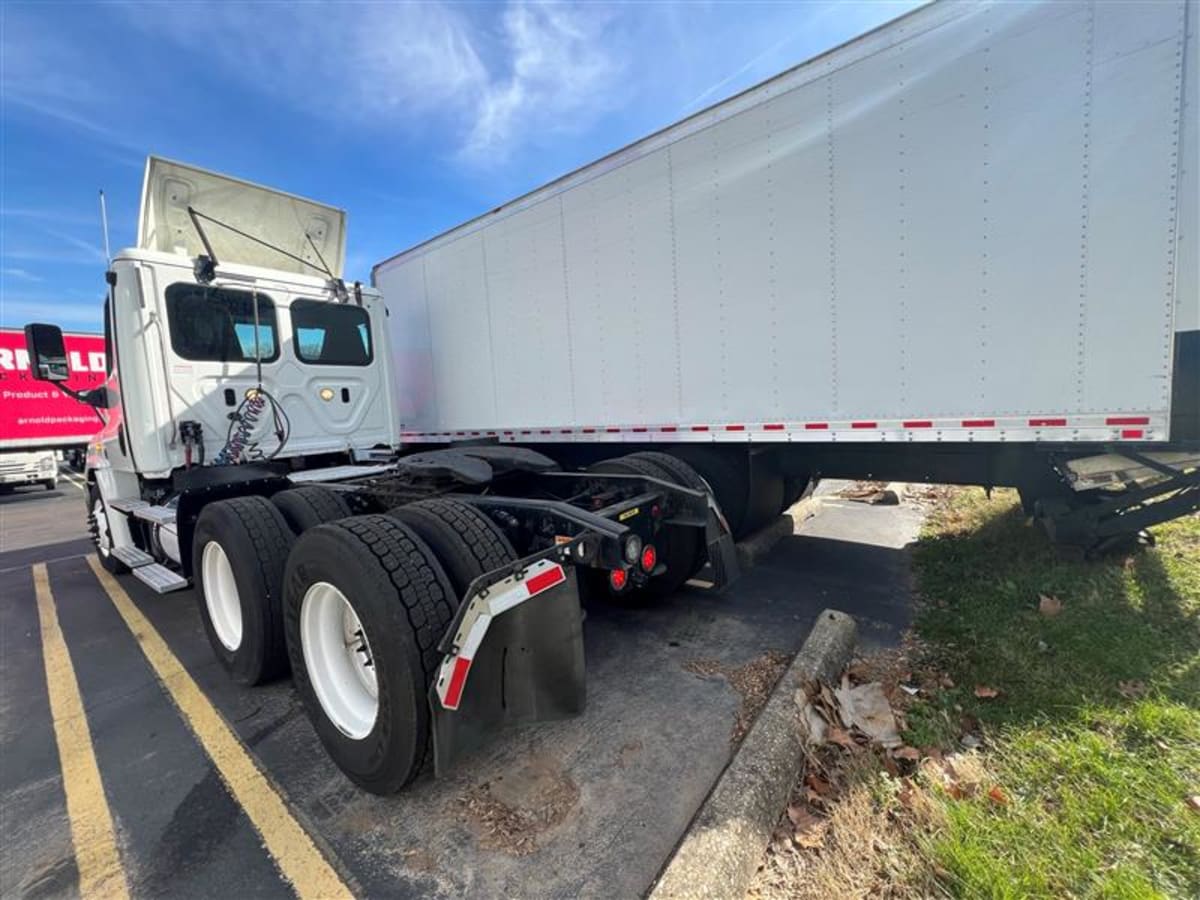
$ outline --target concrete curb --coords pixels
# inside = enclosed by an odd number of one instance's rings
[[[774,520],[759,530],[736,544],[736,549],[739,566],[746,571],[758,564],[774,547],[780,540],[793,534],[802,522],[814,514],[819,502],[810,495],[783,512]]]
[[[800,772],[804,738],[795,696],[812,679],[834,682],[850,659],[858,632],[853,617],[829,608],[821,613],[796,658],[775,688],[764,709],[694,819],[648,896],[652,900],[683,898],[710,898],[724,900],[743,897]]]

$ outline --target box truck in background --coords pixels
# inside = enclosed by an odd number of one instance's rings
[[[50,490],[57,486],[59,454],[76,468],[83,469],[87,442],[99,429],[101,423],[96,410],[31,377],[24,333],[18,329],[0,329],[0,490],[26,484],[42,484]],[[106,377],[103,339],[101,335],[74,333],[64,337],[70,374],[67,386],[79,392],[103,385]]]

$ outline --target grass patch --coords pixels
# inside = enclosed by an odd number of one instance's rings
[[[997,491],[990,501],[979,490],[964,490],[932,515],[913,558],[922,600],[915,626],[933,665],[948,673],[955,686],[916,703],[908,712],[908,739],[916,746],[957,747],[964,720],[977,721],[985,737],[985,764],[1007,799],[1001,804],[983,794],[962,798],[936,794],[943,811],[937,824],[913,838],[938,890],[962,897],[1200,897],[1200,812],[1188,807],[1187,796],[1200,793],[1200,518],[1192,517],[1154,529],[1159,546],[1124,557],[1084,563],[1063,559],[1038,530],[1026,525],[1012,492]],[[1040,594],[1060,599],[1062,612],[1050,617],[1038,612]],[[1000,691],[992,700],[975,696],[979,687]]]

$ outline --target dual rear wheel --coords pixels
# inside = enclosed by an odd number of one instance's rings
[[[375,793],[392,793],[417,776],[427,756],[431,732],[428,693],[441,659],[437,646],[472,580],[517,558],[501,528],[463,501],[443,499],[420,501],[385,514],[348,516],[338,493],[316,486],[283,491],[272,499],[252,497],[216,502],[205,508],[196,526],[193,566],[206,633],[219,659],[238,683],[255,684],[283,673],[290,666],[295,684],[319,738],[340,768],[360,786]]]

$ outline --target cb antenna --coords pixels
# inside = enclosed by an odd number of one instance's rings
[[[99,202],[106,263],[111,263],[111,256],[109,238],[109,231],[106,207],[105,195],[103,189],[99,189]]]

